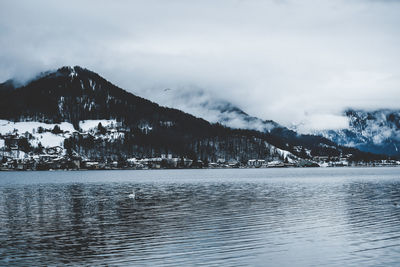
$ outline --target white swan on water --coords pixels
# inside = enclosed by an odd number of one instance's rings
[[[127,196],[130,198],[135,199],[135,192],[136,191],[132,190],[132,193]]]

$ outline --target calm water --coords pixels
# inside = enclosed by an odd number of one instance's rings
[[[400,266],[400,168],[337,168],[333,169],[274,169],[204,170],[117,171],[47,172],[0,172],[0,266],[13,265],[103,265],[158,266],[162,265],[183,266],[193,265],[222,266]],[[128,198],[133,188],[136,192],[136,200]]]

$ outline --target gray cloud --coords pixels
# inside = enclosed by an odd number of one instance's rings
[[[11,78],[28,79],[39,72],[65,65],[79,65],[94,70],[116,84],[132,92],[167,105],[173,105],[201,116],[205,111],[200,108],[195,110],[178,99],[164,98],[160,91],[165,88],[177,88],[181,91],[202,88],[209,96],[230,101],[250,114],[266,119],[272,119],[285,124],[305,122],[304,128],[339,127],[344,122],[337,116],[345,107],[366,108],[399,108],[400,90],[400,54],[398,50],[400,43],[400,6],[399,1],[364,1],[358,0],[310,1],[236,1],[232,0],[212,1],[154,1],[57,1],[2,0],[0,6],[0,81]]]

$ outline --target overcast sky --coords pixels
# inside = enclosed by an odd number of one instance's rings
[[[345,107],[366,108],[400,108],[400,1],[356,0],[246,1],[242,0],[160,1],[145,0],[141,1],[106,1],[0,0],[0,80],[4,81],[10,78],[28,79],[39,72],[65,65],[79,65],[97,72],[115,84],[129,91],[167,105],[173,105],[170,98],[163,98],[163,89],[168,88],[188,91],[200,88],[206,91],[208,95],[229,100],[251,114],[266,119],[272,119],[287,125],[303,122],[309,128],[342,127],[346,122],[339,114]]]

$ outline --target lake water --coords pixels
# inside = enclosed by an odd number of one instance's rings
[[[0,172],[0,266],[15,265],[41,266],[46,265],[83,265],[180,266],[202,265],[207,266],[400,266],[400,168],[327,168],[297,169],[254,169],[110,171]],[[128,197],[133,189],[136,193],[136,200]]]

